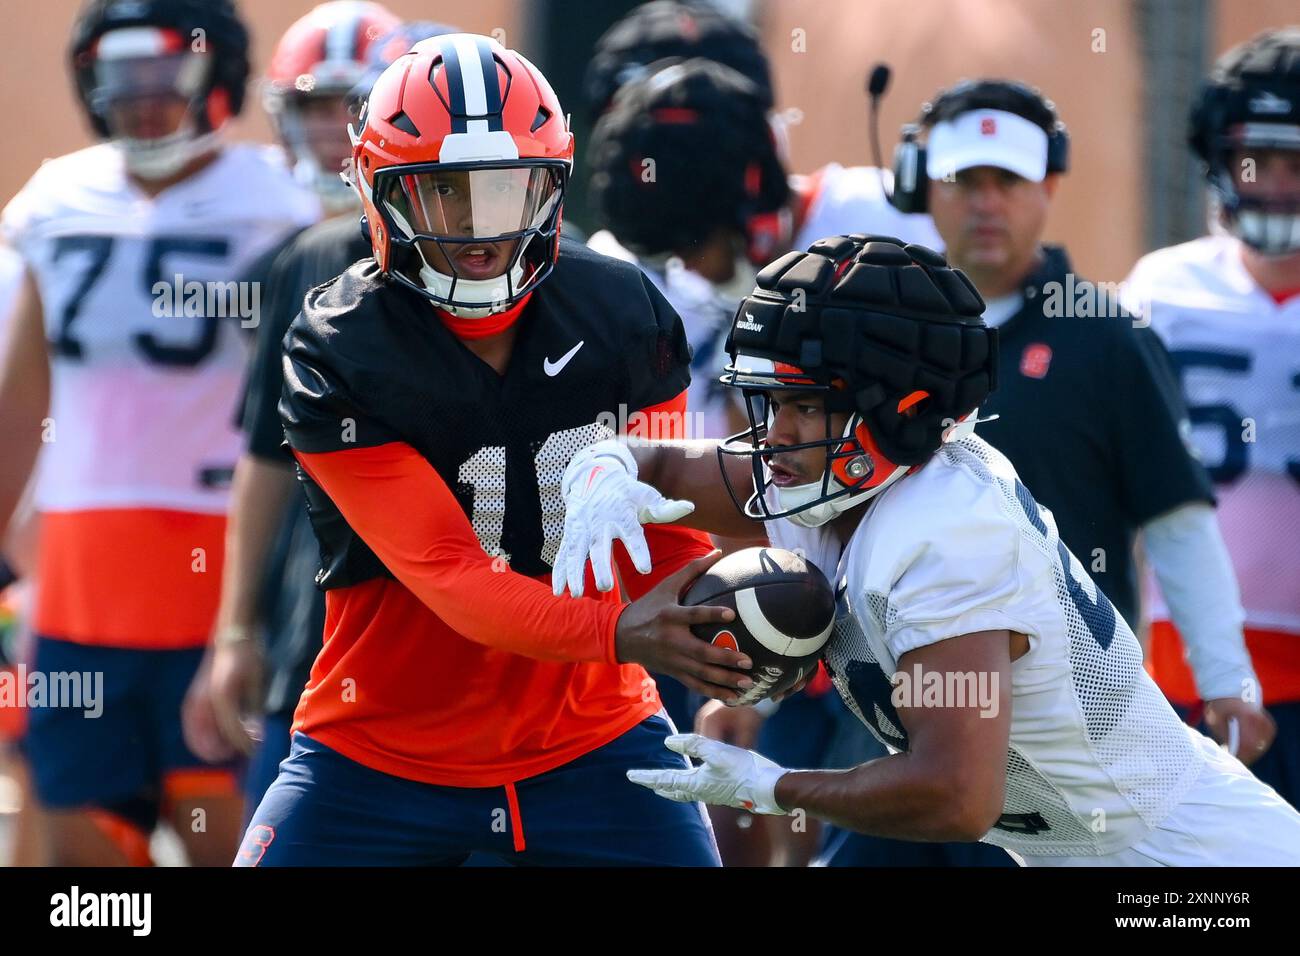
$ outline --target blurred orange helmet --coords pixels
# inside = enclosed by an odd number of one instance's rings
[[[488,37],[470,34],[448,34],[423,40],[389,66],[374,85],[361,116],[361,130],[353,133],[353,174],[379,269],[455,315],[476,319],[510,309],[549,275],[558,256],[563,197],[572,166],[574,139],[557,98],[545,77],[523,56]]]
[[[275,47],[262,86],[262,102],[281,141],[293,158],[295,178],[319,195],[328,212],[341,211],[356,203],[355,193],[340,179],[338,163],[347,145],[343,121],[328,110],[323,114],[307,110],[308,104],[334,98],[342,108],[352,87],[367,73],[369,47],[402,24],[399,18],[380,4],[358,0],[336,0],[318,5],[288,28]]]
[[[396,29],[402,22],[398,16],[379,4],[357,0],[333,0],[317,6],[291,25],[275,46],[265,78],[265,94],[272,97],[329,92],[339,95],[346,93],[365,71],[367,51],[373,42]]]

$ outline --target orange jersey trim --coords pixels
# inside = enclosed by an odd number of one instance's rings
[[[1264,705],[1300,701],[1300,635],[1247,627],[1244,631],[1245,643],[1256,674],[1262,686]],[[1178,706],[1191,707],[1199,701],[1192,673],[1186,662],[1184,647],[1176,628],[1170,621],[1156,621],[1151,624],[1147,663],[1147,670],[1169,699]]]
[[[205,645],[208,641],[220,596],[226,522],[225,516],[160,509],[102,509],[96,510],[42,513],[38,553],[33,624],[35,632],[75,643],[149,649],[178,649]]]
[[[240,792],[238,775],[233,769],[213,768],[186,768],[169,771],[164,774],[162,787],[164,806],[168,811],[175,808],[175,803],[213,797],[237,796]]]

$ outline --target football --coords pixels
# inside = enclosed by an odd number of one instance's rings
[[[754,665],[750,674],[755,683],[736,704],[749,705],[788,689],[814,670],[831,632],[835,614],[835,594],[821,570],[797,554],[781,549],[756,547],[738,551],[719,560],[693,583],[681,600],[684,605],[726,606],[736,611],[736,619],[726,624],[693,625],[692,631],[704,641],[727,646],[749,655]]]

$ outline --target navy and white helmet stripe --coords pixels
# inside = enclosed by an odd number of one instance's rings
[[[449,102],[453,134],[503,131],[502,100],[498,81],[497,66],[486,38],[465,34],[446,36],[441,47],[447,79]]]
[[[363,36],[363,21],[364,3],[358,2],[350,5],[344,15],[327,30],[324,39],[323,63],[362,61],[361,51]]]

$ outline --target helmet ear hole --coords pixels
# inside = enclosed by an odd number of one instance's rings
[[[897,411],[903,418],[914,418],[922,414],[930,402],[930,396],[928,392],[921,390],[917,390],[906,396],[899,401],[897,407]]]

